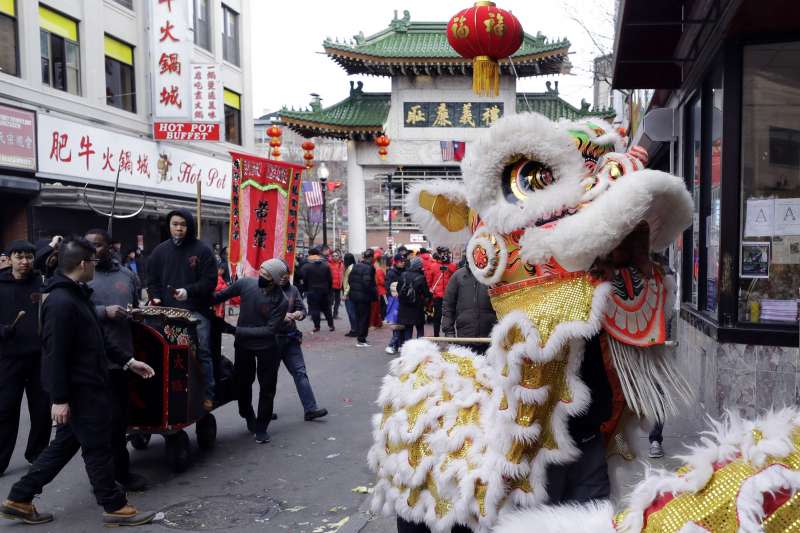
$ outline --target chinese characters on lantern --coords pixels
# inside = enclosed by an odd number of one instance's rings
[[[472,128],[491,127],[504,113],[504,102],[404,102],[404,126],[409,127],[425,127],[448,128],[455,127]]]

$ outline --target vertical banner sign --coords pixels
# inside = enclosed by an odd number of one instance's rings
[[[198,129],[198,123],[202,123],[206,127],[198,133],[206,133],[205,140],[220,141],[220,125],[221,119],[224,115],[223,100],[223,89],[221,73],[217,64],[199,64],[193,63],[191,66],[192,70],[191,81],[192,107],[192,118],[193,126]]]
[[[263,261],[275,257],[284,259],[289,266],[290,274],[293,269],[297,234],[297,222],[302,166],[270,160],[236,152],[230,152],[233,161],[229,245],[229,259],[232,271],[242,276],[257,277],[259,266]]]
[[[221,97],[221,86],[218,91],[216,86],[222,82],[216,65],[197,65],[204,68],[196,70],[191,62],[192,42],[189,31],[188,3],[192,0],[150,0],[152,13],[151,30],[153,45],[152,62],[154,106],[154,139],[159,140],[184,141],[219,141],[220,134],[219,112],[206,102],[214,100],[214,107],[218,108]],[[195,110],[202,111],[202,119],[195,119]],[[198,90],[194,90],[195,84],[194,76],[201,76],[197,81]],[[209,111],[214,111],[215,119],[210,118]]]

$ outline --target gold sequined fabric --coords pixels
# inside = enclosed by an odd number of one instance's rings
[[[523,311],[539,330],[541,346],[545,344],[555,328],[559,324],[572,321],[587,321],[590,315],[595,286],[587,273],[579,276],[556,279],[490,296],[492,304],[497,313],[499,320],[512,311]]]

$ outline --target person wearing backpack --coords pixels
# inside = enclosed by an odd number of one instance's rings
[[[398,284],[398,296],[399,302],[398,323],[404,326],[400,347],[406,340],[413,338],[413,329],[417,328],[417,337],[422,337],[424,333],[425,313],[425,306],[432,296],[423,271],[423,262],[418,256],[411,260],[407,269],[400,277]]]
[[[354,265],[348,277],[349,288],[348,297],[353,303],[357,326],[357,347],[369,347],[367,340],[372,302],[376,301],[378,297],[374,266],[372,266],[374,253],[372,249],[366,249],[362,255],[362,261]]]

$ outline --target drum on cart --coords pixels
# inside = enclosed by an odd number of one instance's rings
[[[128,438],[135,449],[147,448],[152,434],[164,435],[167,461],[175,472],[182,472],[188,467],[190,456],[190,440],[184,428],[196,423],[196,434],[198,446],[202,449],[212,448],[216,440],[216,420],[213,414],[203,409],[204,391],[203,369],[197,355],[197,328],[199,321],[187,310],[163,307],[147,307],[131,310],[135,358],[150,365],[155,370],[155,378],[147,380],[131,380],[128,423]],[[228,398],[222,397],[214,406],[219,408]]]

